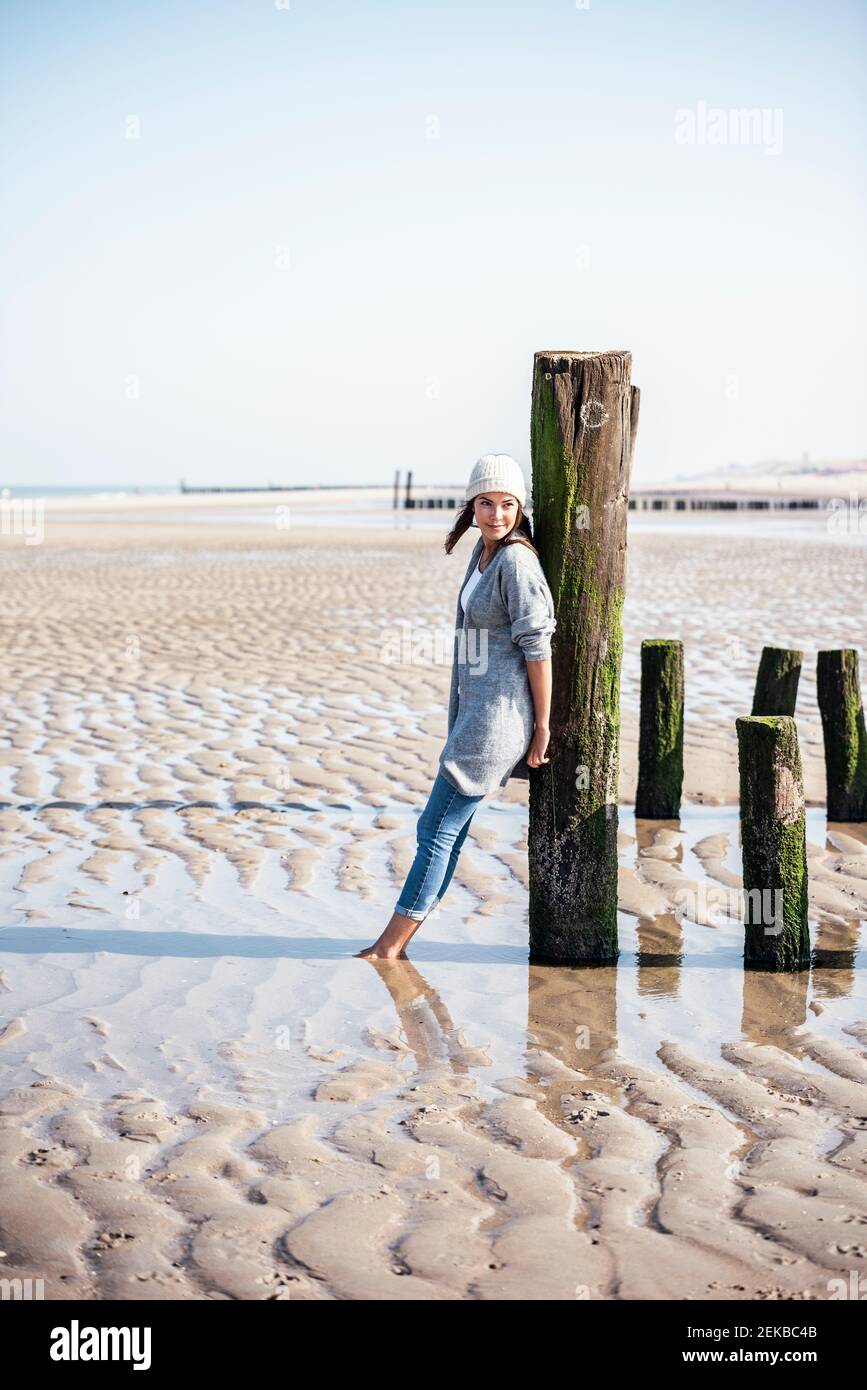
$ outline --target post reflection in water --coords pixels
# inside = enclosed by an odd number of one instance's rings
[[[585,1072],[615,1054],[617,1049],[616,1000],[617,967],[613,965],[567,967],[540,964],[529,966],[527,1025],[529,1056],[540,1049],[572,1069]]]
[[[785,1030],[802,1026],[806,1020],[810,977],[810,971],[803,970],[780,973],[745,969],[743,979],[743,1003],[741,1021],[742,1034],[746,1040],[762,1044],[772,1042],[779,1046],[786,1046]]]
[[[683,935],[680,916],[673,912],[663,912],[650,916],[639,915],[636,930],[638,950],[638,993],[643,995],[677,996],[680,984],[679,966],[683,951]],[[651,860],[683,867],[683,830],[679,819],[655,820],[635,818],[635,836],[628,839],[635,846],[634,869],[647,872]]]
[[[838,924],[819,924],[814,929],[814,943],[812,976],[816,998],[829,1000],[849,996],[855,985],[855,958],[859,944],[861,925],[859,920],[849,920]]]

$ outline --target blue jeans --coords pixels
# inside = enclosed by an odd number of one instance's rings
[[[466,796],[457,791],[439,771],[434,782],[428,801],[417,822],[416,833],[418,850],[394,910],[409,918],[419,921],[441,900],[449,885],[473,815],[484,796]]]

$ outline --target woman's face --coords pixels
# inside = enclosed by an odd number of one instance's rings
[[[476,522],[484,538],[494,541],[501,539],[509,533],[516,523],[518,503],[513,495],[503,492],[488,492],[478,495],[474,500],[474,514]]]

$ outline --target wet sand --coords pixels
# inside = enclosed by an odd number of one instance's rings
[[[815,648],[862,641],[864,546],[775,532],[632,528],[625,623],[621,805],[621,955],[616,967],[572,971],[527,965],[526,783],[514,782],[479,808],[446,902],[413,939],[411,962],[376,966],[352,959],[387,920],[413,856],[415,827],[444,738],[449,668],[429,640],[448,632],[470,536],[450,559],[436,527],[343,528],[50,519],[43,546],[2,544],[5,728],[0,751],[0,986],[2,1277],[43,1278],[47,1298],[438,1299],[820,1299],[867,1264],[867,1006],[863,985],[867,828],[826,824]],[[806,772],[813,970],[789,978],[743,973],[734,716],[749,709],[757,659],[764,642],[806,649],[797,720]],[[643,636],[682,636],[686,645],[687,713],[685,802],[680,823],[634,822],[639,644]]]

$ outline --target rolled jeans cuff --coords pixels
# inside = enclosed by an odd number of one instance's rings
[[[433,909],[437,904],[440,899],[436,899],[432,905],[422,911],[416,911],[407,909],[403,907],[398,902],[393,910],[415,921],[422,921]]]

